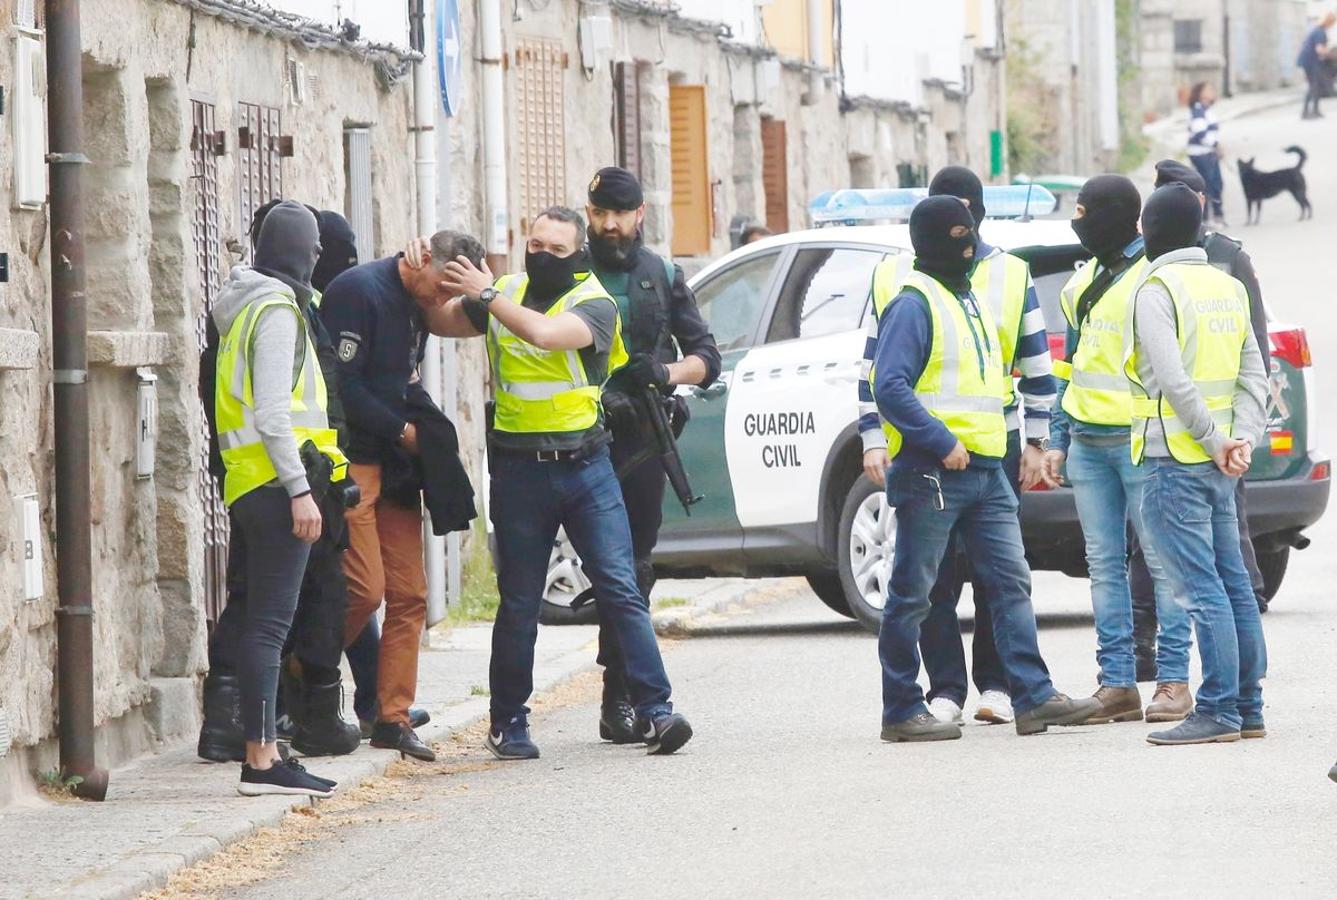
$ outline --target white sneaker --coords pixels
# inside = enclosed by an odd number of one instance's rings
[[[982,693],[979,706],[974,716],[975,720],[991,724],[1005,724],[1013,722],[1014,714],[1009,695],[1003,691],[989,690]]]
[[[939,722],[960,724],[963,718],[962,709],[958,704],[947,698],[939,697],[930,702],[928,706],[929,711]]]

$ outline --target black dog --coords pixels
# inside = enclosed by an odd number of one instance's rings
[[[1248,204],[1248,224],[1256,224],[1260,219],[1262,202],[1287,190],[1294,196],[1301,208],[1301,220],[1312,218],[1312,207],[1307,197],[1306,180],[1301,170],[1307,159],[1305,151],[1297,146],[1289,146],[1285,152],[1297,154],[1300,160],[1294,167],[1270,172],[1259,171],[1254,166],[1254,159],[1238,161],[1238,165],[1241,182]]]

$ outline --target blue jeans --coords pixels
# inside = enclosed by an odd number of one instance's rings
[[[1146,471],[1132,462],[1127,441],[1101,442],[1075,436],[1070,447],[1066,470],[1073,487],[1076,506],[1085,540],[1098,645],[1099,684],[1109,687],[1132,687],[1136,686],[1132,600],[1128,572],[1128,521],[1136,531],[1154,584],[1159,627],[1157,650],[1157,681],[1163,683],[1188,681],[1191,632],[1187,610],[1177,602],[1147,533],[1142,510]]]
[[[1245,720],[1261,718],[1262,702],[1261,679],[1266,675],[1266,650],[1257,601],[1241,556],[1234,500],[1235,480],[1219,471],[1212,462],[1186,466],[1167,458],[1148,458],[1143,509],[1149,533],[1177,595],[1185,598],[1197,635],[1204,679],[1196,697],[1196,712],[1235,729]]]
[[[991,584],[990,605],[996,645],[1004,667],[1015,711],[1020,714],[1035,708],[1053,696],[1054,689],[1038,647],[1035,620],[1030,598],[1030,573],[1025,559],[1018,516],[1018,502],[1001,468],[971,468],[961,471],[893,466],[888,472],[887,497],[896,514],[895,558],[878,641],[882,672],[883,724],[894,724],[926,711],[922,690],[918,684],[920,626],[930,611],[930,595],[955,527],[959,526],[975,574]]]
[[[551,554],[559,528],[564,528],[592,584],[601,612],[614,629],[624,659],[628,690],[639,715],[651,718],[671,711],[670,684],[661,658],[647,602],[637,587],[630,530],[620,487],[605,447],[584,461],[541,462],[500,451],[490,454],[491,514],[495,529],[497,577],[500,605],[492,633],[490,676],[492,722],[501,724],[529,713],[525,704],[533,690],[533,662],[540,607]]]
[[[958,524],[937,581],[930,593],[931,609],[921,626],[920,649],[930,688],[926,699],[930,701],[942,696],[963,707],[969,691],[964,646],[957,609],[966,578],[970,577],[975,611],[972,641],[971,675],[979,693],[994,690],[1008,692],[1007,681],[994,639],[989,603],[987,580],[978,576],[970,564]],[[1021,444],[1020,431],[1008,432],[1007,454],[1003,462],[1003,471],[1009,485],[1019,500]]]
[[[1223,181],[1220,160],[1214,152],[1189,156],[1190,160],[1195,168],[1204,179],[1207,189],[1207,196],[1210,206],[1210,213],[1218,219],[1223,219]]]

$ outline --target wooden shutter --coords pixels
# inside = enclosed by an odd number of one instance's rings
[[[615,63],[613,80],[614,90],[614,134],[617,150],[617,163],[641,179],[640,108],[640,82],[639,69],[636,63]]]
[[[565,184],[565,134],[563,81],[566,57],[559,41],[540,39],[519,40],[515,51],[516,99],[519,153],[520,208],[522,229],[526,230],[534,217],[548,207],[566,203]]]
[[[705,86],[700,85],[670,85],[670,114],[673,230],[671,245],[674,256],[703,255],[709,253],[711,234],[711,192],[709,184]]]
[[[776,232],[789,231],[788,208],[787,134],[785,121],[767,117],[761,120],[762,153],[763,157],[763,183],[765,198],[765,217],[767,227]]]

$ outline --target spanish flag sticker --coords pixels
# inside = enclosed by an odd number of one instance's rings
[[[1270,433],[1270,446],[1272,455],[1286,455],[1292,452],[1293,446],[1293,431],[1274,431]]]

